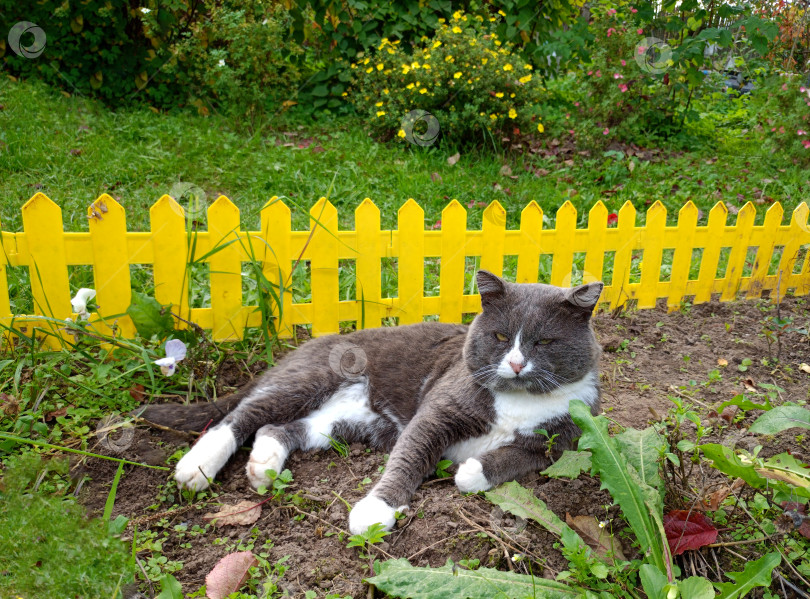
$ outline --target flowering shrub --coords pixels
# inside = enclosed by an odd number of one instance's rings
[[[783,75],[771,78],[759,89],[755,91],[754,100],[757,104],[756,111],[763,134],[773,151],[786,154],[803,162],[810,162],[810,87],[800,75]]]
[[[351,65],[355,75],[350,96],[358,111],[369,114],[369,124],[374,132],[384,138],[406,139],[410,132],[405,130],[411,125],[402,121],[412,110],[426,111],[436,118],[442,134],[456,143],[499,143],[505,136],[532,131],[543,131],[543,126],[537,118],[537,107],[544,95],[544,90],[531,65],[520,58],[511,44],[501,41],[491,29],[496,18],[488,22],[481,16],[469,16],[459,11],[447,22],[442,22],[432,39],[424,37],[409,55],[399,42],[384,39],[374,54],[361,59]]]

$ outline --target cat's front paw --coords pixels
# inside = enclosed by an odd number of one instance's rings
[[[464,493],[469,493],[487,490],[491,488],[491,484],[487,479],[483,472],[483,467],[480,461],[474,458],[469,458],[460,465],[455,476],[455,482],[459,490]]]
[[[251,485],[257,489],[261,486],[270,484],[270,480],[267,474],[267,470],[273,470],[278,473],[281,471],[287,456],[287,452],[283,445],[276,439],[270,436],[261,436],[255,440],[253,449],[246,467],[247,476]]]
[[[408,507],[403,505],[399,508],[390,507],[384,500],[372,495],[368,495],[357,503],[350,512],[349,517],[349,529],[352,534],[361,534],[367,531],[370,526],[377,523],[382,524],[385,530],[391,530],[394,526],[396,522],[395,514],[399,511],[401,512]]]
[[[179,487],[189,489],[193,491],[200,491],[209,488],[209,476],[202,470],[203,466],[193,453],[193,448],[192,451],[185,455],[178,463],[176,467],[174,477]]]

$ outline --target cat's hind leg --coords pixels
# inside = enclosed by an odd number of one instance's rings
[[[246,467],[246,474],[251,485],[255,488],[271,483],[266,471],[272,470],[277,473],[281,472],[286,459],[292,451],[301,448],[304,431],[304,426],[300,420],[283,426],[271,425],[264,426],[257,431],[251,454]]]
[[[223,423],[211,429],[199,438],[188,453],[178,462],[175,472],[175,479],[180,487],[198,491],[208,488],[210,479],[214,478],[219,471],[236,451],[240,444],[229,424]]]

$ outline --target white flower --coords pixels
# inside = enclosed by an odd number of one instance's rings
[[[163,374],[167,376],[172,376],[175,371],[177,363],[186,357],[186,346],[181,340],[177,339],[168,340],[165,347],[166,357],[153,361],[160,367]]]
[[[607,521],[600,521],[598,525],[600,529],[602,529],[606,527],[608,523]]]
[[[224,59],[220,59],[218,62],[218,66],[220,67],[224,67],[225,65],[225,61]]]
[[[147,14],[151,12],[151,9],[143,7],[140,9],[143,14]]]
[[[89,316],[87,309],[87,303],[96,296],[96,292],[94,289],[84,288],[80,288],[76,293],[75,297],[71,298],[71,303],[73,311],[77,314],[77,320],[87,319]]]

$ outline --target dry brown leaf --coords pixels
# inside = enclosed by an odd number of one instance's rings
[[[454,165],[459,161],[460,157],[460,153],[457,152],[457,153],[449,157],[448,157],[447,161],[450,166]]]
[[[434,182],[442,183],[442,179],[441,175],[437,172],[433,172],[432,174],[431,172],[431,180]]]
[[[204,514],[203,518],[207,520],[213,520],[216,526],[237,525],[251,525],[257,521],[261,513],[262,507],[249,500],[245,500],[233,505],[223,504],[218,513],[211,512]]]
[[[755,393],[759,391],[756,388],[756,384],[754,380],[750,377],[745,379],[742,382],[744,386],[747,391]]]
[[[259,563],[251,551],[245,551],[230,554],[222,558],[206,576],[206,596],[210,599],[224,599],[241,588],[247,576],[249,568]]]
[[[619,541],[615,539],[606,526],[601,528],[598,519],[592,516],[584,516],[584,515],[573,517],[568,513],[566,513],[566,524],[576,531],[589,547],[601,558],[612,564],[618,561],[626,561]]]
[[[714,511],[718,510],[722,502],[732,493],[740,489],[745,483],[744,479],[738,478],[730,485],[726,485],[715,491],[698,503],[695,507],[703,511]]]
[[[801,363],[799,367],[800,370],[806,373],[810,374],[810,365],[806,363]]]
[[[727,366],[729,361],[723,358],[718,358],[717,361],[717,365],[723,367]]]

